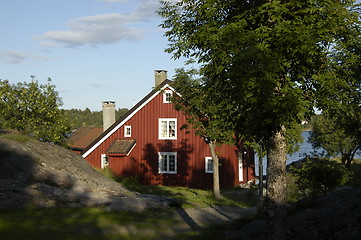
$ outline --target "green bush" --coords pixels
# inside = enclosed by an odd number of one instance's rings
[[[298,201],[301,197],[302,197],[298,186],[296,182],[296,178],[292,175],[291,174],[287,174],[287,201],[290,203]]]
[[[291,167],[291,173],[296,179],[296,183],[301,193],[308,197],[310,195],[315,196],[320,195],[325,193],[336,188],[337,187],[345,185],[352,177],[352,173],[342,164],[327,159],[319,158],[310,158],[305,160],[304,164],[299,168]]]

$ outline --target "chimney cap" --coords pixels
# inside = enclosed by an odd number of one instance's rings
[[[159,69],[160,70],[153,70],[157,73],[163,73],[161,72],[167,73],[167,70],[163,70]]]
[[[101,103],[106,104],[115,104],[115,101],[104,101]]]

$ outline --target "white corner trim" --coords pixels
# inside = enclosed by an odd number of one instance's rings
[[[161,90],[159,90],[156,92],[150,97],[141,105],[136,109],[126,118],[116,126],[106,135],[95,144],[86,152],[83,154],[82,155],[83,158],[85,158],[92,152],[108,138],[121,127],[138,112],[146,105],[152,100],[166,88],[170,88],[171,90],[175,92],[174,88],[170,87],[169,84],[167,84],[163,86]]]
[[[128,156],[130,154],[137,144],[135,143],[134,145],[130,150],[127,155]]]

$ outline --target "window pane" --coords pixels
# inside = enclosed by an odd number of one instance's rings
[[[207,166],[207,171],[212,172],[213,172],[213,160],[212,159],[208,159]]]
[[[166,94],[166,101],[169,102],[170,102],[171,98],[171,94],[172,93],[168,92]]]
[[[175,121],[169,121],[169,137],[175,137]]]
[[[175,155],[169,155],[169,171],[175,171]]]
[[[166,162],[168,162],[167,159],[167,155],[162,155],[161,164],[162,169],[160,170],[165,171],[167,171],[168,166],[167,168],[168,163]]]
[[[161,121],[160,131],[161,135],[162,138],[166,138],[167,136],[167,121]]]
[[[129,126],[128,125],[125,129],[125,136],[131,136],[131,127]]]

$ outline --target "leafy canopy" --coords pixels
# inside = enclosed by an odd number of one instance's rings
[[[33,75],[31,82],[21,82],[16,84],[12,84],[5,80],[0,80],[0,127],[13,130],[16,130],[43,141],[47,141],[55,143],[62,143],[66,135],[70,130],[70,126],[66,118],[64,118],[64,111],[60,109],[62,102],[50,79],[49,78],[47,84],[39,84]]]
[[[158,13],[165,19],[161,26],[167,30],[165,34],[169,42],[168,52],[173,53],[173,58],[196,58],[201,67],[201,73],[204,77],[203,82],[208,91],[213,91],[210,101],[221,107],[219,114],[234,123],[234,128],[247,138],[259,142],[267,142],[270,137],[284,125],[289,132],[306,117],[313,113],[313,106],[323,107],[333,95],[335,86],[344,87],[349,85],[349,79],[341,78],[339,72],[335,71],[347,64],[352,64],[359,59],[359,54],[348,47],[360,43],[359,14],[353,1],[331,1],[327,0],[315,1],[301,1],[291,0],[283,1],[195,0],[184,0],[178,2],[162,1],[163,6]],[[347,61],[339,62],[339,56],[347,56]]]
[[[227,127],[223,121],[218,114],[218,106],[209,102],[210,98],[206,96],[205,90],[202,85],[202,81],[196,69],[186,70],[182,68],[176,70],[176,74],[173,80],[172,86],[181,94],[179,95],[174,95],[172,99],[176,110],[180,110],[184,112],[188,123],[181,127],[187,129],[191,128],[195,129],[195,133],[204,139],[208,143],[212,142],[225,143],[234,143],[235,139],[235,135],[231,128]]]

